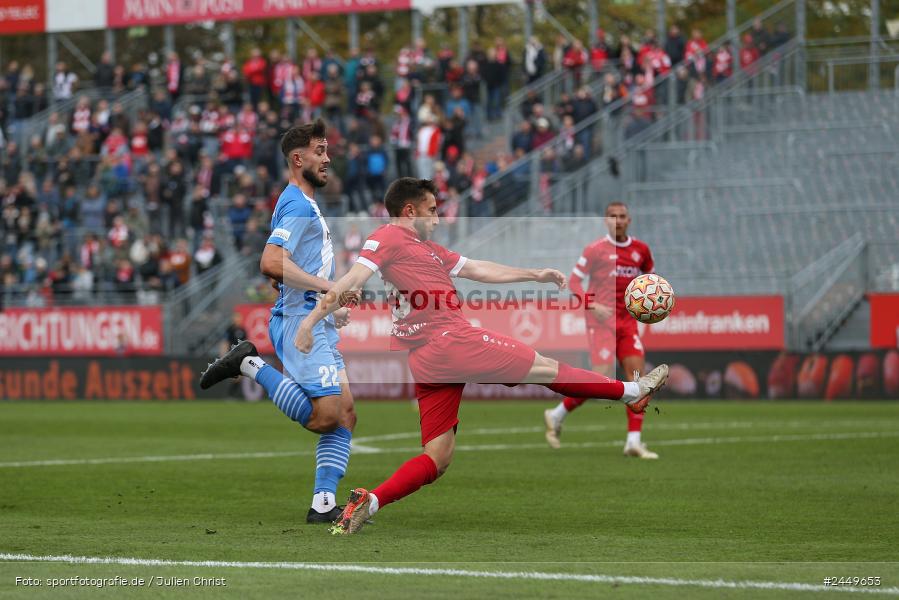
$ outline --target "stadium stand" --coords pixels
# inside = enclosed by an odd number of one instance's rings
[[[891,237],[897,226],[895,150],[899,119],[892,90],[810,94],[807,57],[790,37],[795,13],[792,0],[784,0],[720,39],[707,44],[696,31],[689,42],[676,30],[660,45],[648,33],[639,48],[622,36],[613,48],[602,35],[592,49],[562,36],[551,49],[532,39],[521,57],[512,57],[501,40],[460,60],[447,47],[434,54],[422,41],[403,49],[393,65],[380,66],[371,50],[342,58],[310,51],[295,66],[278,53],[255,53],[242,65],[210,62],[199,56],[186,66],[176,54],[127,70],[104,59],[94,86],[47,90],[33,79],[30,67],[12,62],[0,82],[4,144],[1,187],[3,247],[0,258],[4,305],[38,306],[96,303],[164,303],[167,327],[184,335],[167,335],[168,351],[209,349],[218,341],[216,327],[240,300],[269,300],[268,284],[254,276],[256,259],[266,237],[273,204],[284,182],[277,139],[292,122],[322,116],[329,120],[333,178],[319,200],[329,217],[349,216],[333,226],[345,263],[353,258],[354,243],[385,213],[377,198],[389,177],[414,173],[432,175],[439,187],[447,240],[466,252],[513,262],[542,261],[567,270],[583,235],[565,236],[547,252],[520,240],[550,239],[562,228],[579,231],[576,218],[564,225],[544,217],[598,213],[607,201],[623,197],[640,217],[636,232],[658,249],[660,267],[687,294],[754,293],[800,287],[802,269],[840,272],[811,308],[797,307],[792,344],[805,347],[824,344],[857,307],[869,286],[899,290],[899,255]],[[520,72],[528,83],[510,94],[509,83]],[[66,65],[59,65],[57,80],[68,82]]]

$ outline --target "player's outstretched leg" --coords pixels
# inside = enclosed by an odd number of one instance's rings
[[[455,443],[455,433],[453,428],[424,443],[424,453],[407,461],[386,480],[371,491],[361,488],[355,488],[352,492],[342,515],[330,532],[336,534],[352,534],[358,532],[369,517],[375,514],[378,510],[415,492],[424,486],[433,482],[445,472],[451,461]]]
[[[438,468],[434,460],[426,454],[421,454],[403,464],[393,475],[371,491],[359,487],[352,491],[343,513],[331,531],[335,534],[352,534],[358,532],[369,517],[375,514],[380,508],[411,494],[436,480],[439,476]]]
[[[657,367],[634,382],[624,382],[609,378],[597,373],[574,367],[537,354],[532,367],[523,383],[534,383],[541,384],[556,392],[569,397],[620,400],[636,412],[644,412],[650,401],[653,394],[664,385],[668,376],[668,366],[664,364]]]
[[[248,341],[241,341],[230,349],[227,353],[210,364],[200,377],[200,385],[202,389],[207,389],[218,382],[243,375],[252,378],[264,388],[277,407],[287,416],[305,427],[308,422],[313,408],[309,399],[297,383],[286,377],[261,359],[254,345]]]

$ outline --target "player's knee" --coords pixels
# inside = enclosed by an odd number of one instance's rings
[[[541,355],[537,353],[530,371],[526,376],[525,383],[551,383],[558,376],[559,363],[554,359]]]
[[[357,417],[354,408],[351,402],[348,407],[344,407],[344,408],[340,417],[340,425],[352,431],[353,431],[357,421]]]
[[[306,425],[307,429],[316,433],[326,433],[334,431],[340,424],[340,415],[339,406],[333,402],[329,402],[323,398],[316,401],[310,418]]]
[[[430,455],[435,464],[437,471],[437,478],[440,478],[448,469],[451,463],[452,457],[452,453],[446,454]]]
[[[426,454],[434,461],[437,471],[437,478],[441,477],[448,469],[451,463],[453,455],[453,447],[449,447],[445,448],[434,448],[426,450]]]
[[[451,459],[450,459],[445,462],[445,463],[437,465],[437,478],[440,478],[448,469],[450,465]]]

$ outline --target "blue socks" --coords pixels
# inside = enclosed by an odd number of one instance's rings
[[[349,460],[352,432],[343,426],[339,426],[332,432],[321,434],[316,451],[316,475],[314,493],[325,492],[336,494],[339,481],[345,474]]]
[[[326,512],[335,505],[335,498],[339,481],[345,474],[349,460],[352,432],[343,426],[339,426],[332,432],[324,433],[320,435],[316,450],[316,469],[313,508],[321,512]],[[278,408],[289,418],[305,427],[309,420],[313,407],[311,401],[296,382],[285,376],[269,365],[265,364],[254,375],[254,380],[262,386]]]
[[[292,380],[284,376],[274,368],[266,364],[255,375],[256,382],[263,386],[269,396],[280,410],[292,420],[305,427],[310,417],[313,408],[309,399],[300,387]]]

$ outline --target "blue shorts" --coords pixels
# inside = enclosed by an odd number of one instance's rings
[[[273,315],[270,319],[269,335],[273,345],[287,375],[297,383],[308,397],[313,398],[341,394],[340,381],[337,373],[345,368],[343,357],[337,348],[339,336],[333,324],[328,321],[319,322],[313,331],[314,342],[312,351],[307,354],[300,352],[294,345],[296,333],[305,316],[277,316]]]

